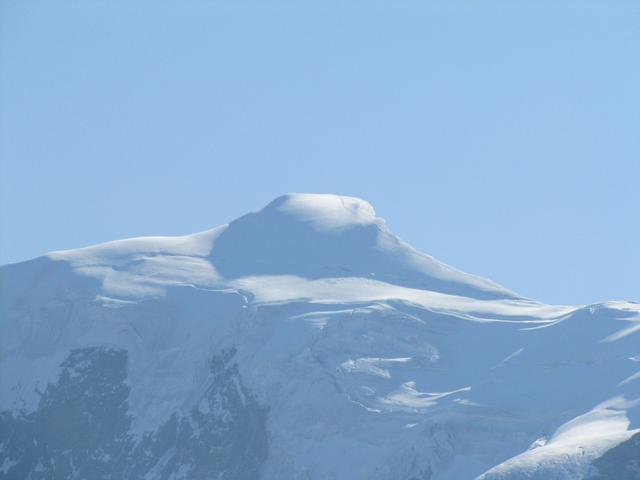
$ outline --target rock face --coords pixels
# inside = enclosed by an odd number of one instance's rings
[[[129,239],[72,251],[54,252],[33,261],[0,267],[0,471],[0,479],[294,479],[381,480],[638,478],[640,370],[637,333],[640,329],[640,305],[627,301],[585,306],[552,306],[526,299],[486,279],[463,273],[419,252],[394,236],[366,201],[330,195],[287,195],[227,225],[191,236]]]
[[[251,397],[243,385],[236,365],[232,362],[235,351],[224,351],[212,358],[210,373],[203,386],[204,391],[187,415],[174,414],[160,425],[156,431],[145,433],[142,438],[135,438],[131,433],[132,418],[129,412],[128,398],[131,391],[126,381],[127,351],[94,347],[73,350],[62,364],[62,371],[57,381],[49,385],[42,395],[37,409],[32,412],[2,412],[0,440],[5,458],[11,459],[11,465],[5,465],[0,478],[60,479],[79,478],[127,478],[250,479],[257,478],[267,453],[266,410]]]
[[[632,480],[640,478],[640,434],[635,434],[633,437],[608,451],[604,455],[593,462],[597,471],[592,478],[594,480]]]
[[[121,350],[108,350],[100,348],[85,348],[71,351],[62,365],[62,371],[57,381],[48,385],[42,395],[37,410],[30,412],[3,412],[0,433],[4,453],[14,464],[4,471],[4,478],[64,479],[76,477],[87,478],[96,475],[101,478],[122,477],[127,469],[127,460],[131,443],[129,432],[131,422],[127,400],[130,391],[126,383],[126,352]]]

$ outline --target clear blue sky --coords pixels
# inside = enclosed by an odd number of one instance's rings
[[[1,263],[25,260],[51,250],[72,248],[123,237],[191,233],[224,223],[286,192],[330,192],[369,199],[394,232],[420,249],[466,271],[486,276],[523,294],[549,302],[587,303],[610,299],[640,300],[640,11],[639,1],[365,1],[64,1],[2,0],[0,8]]]

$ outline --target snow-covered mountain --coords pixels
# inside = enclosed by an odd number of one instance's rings
[[[0,268],[0,479],[146,479],[379,480],[640,478],[640,303],[616,302],[585,306],[551,306],[527,299],[486,279],[463,273],[419,252],[393,235],[367,202],[355,198],[326,195],[291,194],[278,198],[261,210],[214,229],[189,236],[127,239],[71,251],[63,251]]]

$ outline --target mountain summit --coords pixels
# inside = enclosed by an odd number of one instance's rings
[[[457,293],[480,298],[497,298],[514,297],[513,293],[487,280],[460,272],[414,249],[389,232],[384,221],[376,216],[373,208],[368,202],[353,197],[313,194],[291,194],[277,198],[260,211],[246,215],[230,223],[212,245],[210,257],[217,269],[228,279],[250,275],[281,274],[299,275],[307,278],[340,277],[355,276],[373,278],[392,282],[399,285],[451,293]]]
[[[418,251],[392,234],[367,201],[336,195],[292,194],[279,197],[258,211],[211,230],[187,236],[137,238],[49,254],[31,261],[0,268],[0,478],[311,479],[379,480],[635,478],[640,414],[636,331],[640,331],[640,305],[625,301],[586,306],[553,306],[526,299],[486,279],[458,271]]]

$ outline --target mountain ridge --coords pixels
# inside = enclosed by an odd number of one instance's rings
[[[225,279],[254,275],[291,274],[308,278],[356,276],[376,276],[389,279],[391,283],[450,293],[461,290],[463,294],[480,298],[521,297],[487,279],[459,271],[435,259],[416,250],[391,233],[369,203],[355,198],[324,194],[289,194],[276,198],[260,211],[242,216],[228,224],[195,234],[175,237],[143,237],[106,243],[74,250],[51,252],[47,257],[56,260],[69,261],[72,265],[87,266],[113,263],[117,266],[131,256],[147,254],[197,257],[209,260],[214,271],[209,272],[210,277],[216,275]]]

